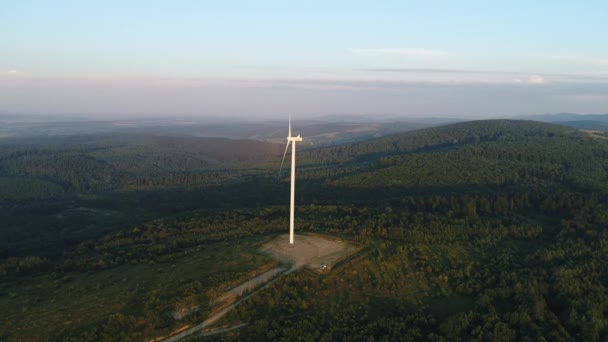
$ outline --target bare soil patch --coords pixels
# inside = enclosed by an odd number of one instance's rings
[[[580,130],[583,132],[594,138],[606,140],[608,140],[608,137],[603,135],[606,132],[594,130]]]
[[[294,269],[303,267],[307,267],[319,273],[329,271],[335,264],[360,250],[361,248],[345,241],[332,237],[316,235],[296,235],[294,238],[294,245],[289,245],[289,236],[286,234],[278,237],[262,246],[261,251],[268,253],[280,262],[291,264]]]

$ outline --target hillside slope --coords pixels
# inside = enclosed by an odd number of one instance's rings
[[[508,185],[537,186],[544,185],[589,187],[597,189],[608,189],[608,144],[570,128],[552,124],[527,121],[503,120],[490,120],[461,123],[389,136],[348,145],[336,146],[302,152],[303,168],[299,174],[306,179],[321,179],[330,184],[354,187],[430,187],[476,185]]]
[[[239,170],[276,165],[284,149],[282,145],[250,140],[234,140],[222,138],[184,138],[141,135],[93,135],[87,136],[53,137],[45,138],[4,140],[0,147],[0,177],[19,179],[32,179],[32,184],[37,185],[43,181],[62,187],[64,192],[86,192],[132,188],[142,188],[154,186],[182,186],[190,184],[213,184],[236,177],[240,174]],[[47,192],[23,187],[21,193],[8,192],[0,190],[0,202],[4,199],[29,199],[45,196]]]
[[[298,158],[296,231],[326,234],[357,242],[365,251],[322,276],[298,271],[281,278],[231,312],[221,324],[227,326],[250,322],[235,333],[241,340],[346,340],[355,337],[378,340],[565,340],[602,341],[608,339],[608,265],[605,261],[608,254],[608,141],[562,126],[528,121],[497,120],[462,123],[349,144],[301,151]],[[160,138],[111,138],[101,142],[78,138],[41,145],[1,146],[2,172],[21,170],[0,178],[0,185],[19,196],[28,185],[41,197],[0,201],[0,306],[7,309],[9,320],[0,321],[0,340],[44,339],[63,340],[99,340],[119,336],[126,340],[150,339],[204,319],[214,293],[248,272],[245,266],[260,267],[264,257],[252,252],[254,245],[274,234],[288,231],[289,172],[276,179],[283,146],[247,150],[252,154],[232,156],[191,142]],[[179,321],[166,314],[185,303],[200,307],[200,311]],[[52,169],[48,156],[61,157]],[[240,147],[239,142],[229,142],[226,146]],[[192,155],[207,159],[194,162]]]
[[[346,339],[353,335],[396,340],[561,340],[600,341],[608,339],[608,264],[604,261],[608,252],[608,178],[608,143],[564,126],[526,121],[496,120],[463,123],[390,136],[354,144],[307,151],[301,159],[305,161],[300,173],[301,202],[314,204],[300,210],[300,226],[309,224],[308,229],[341,233],[364,242],[370,249],[370,254],[319,280],[305,275],[294,276],[275,285],[232,318],[236,322],[253,317],[255,323],[243,331],[245,338],[264,336],[276,339],[299,337],[305,339]],[[293,310],[292,303],[308,310]],[[280,301],[285,294],[290,302]]]

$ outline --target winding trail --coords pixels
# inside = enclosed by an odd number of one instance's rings
[[[315,271],[321,273],[327,272],[337,263],[360,250],[361,248],[340,239],[319,235],[308,234],[296,236],[298,242],[294,245],[287,244],[288,235],[282,235],[264,245],[260,250],[267,253],[284,265],[290,265],[289,270],[285,267],[278,267],[265,272],[233,288],[215,300],[212,304],[225,302],[236,301],[209,316],[204,322],[189,328],[184,328],[178,333],[161,340],[165,342],[178,341],[188,336],[202,331],[204,336],[215,334],[236,329],[248,324],[243,324],[232,327],[218,329],[205,332],[203,330],[211,326],[240,304],[278,280],[281,275],[288,275],[296,270],[306,266]],[[245,294],[245,297],[235,300],[240,296]]]
[[[163,340],[163,342],[171,342],[178,341],[188,336],[203,330],[211,325],[223,317],[241,303],[273,283],[278,279],[278,275],[283,274],[287,274],[294,270],[293,268],[286,271],[285,268],[280,267],[266,272],[258,276],[235,288],[235,289],[239,288],[243,292],[248,289],[251,289],[253,284],[261,285],[265,279],[265,284],[249,294],[211,316],[201,323],[168,338]],[[242,324],[238,326],[207,332],[210,334],[216,334],[222,331],[228,331],[247,324]]]
[[[224,294],[213,301],[213,303],[216,303],[231,299],[232,298],[236,298],[244,293],[255,289],[267,282],[271,280],[281,273],[283,273],[286,269],[282,267],[278,267],[270,270],[258,275],[251,279],[229,290]]]
[[[234,326],[225,328],[221,328],[209,331],[204,332],[203,335],[204,336],[210,336],[227,332],[241,328],[248,325],[250,323],[245,323]]]

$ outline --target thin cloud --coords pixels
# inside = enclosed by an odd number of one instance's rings
[[[556,60],[576,63],[581,64],[595,66],[608,66],[608,58],[604,57],[591,56],[569,55],[558,55],[554,56],[549,56],[550,59]]]
[[[494,82],[472,81],[455,81],[451,80],[443,81],[438,80],[434,81],[424,80],[372,80],[362,79],[340,80],[336,79],[332,80],[326,79],[268,79],[246,80],[232,79],[234,80],[225,80],[225,85],[238,84],[248,86],[277,87],[310,88],[316,87],[320,88],[363,89],[371,89],[394,90],[415,88],[420,86],[437,87],[437,88],[444,87],[458,87],[493,86],[497,87],[504,86],[508,86],[510,82]]]
[[[371,68],[367,69],[362,69],[362,71],[385,73],[401,73],[424,74],[426,73],[431,74],[466,74],[489,75],[512,75],[516,76],[512,81],[516,83],[523,83],[521,78],[531,74],[534,76],[535,72],[498,71],[482,70],[460,69],[446,69],[424,68]],[[563,79],[585,81],[608,81],[608,75],[598,74],[593,75],[577,74],[542,73],[546,76],[557,77]]]
[[[495,73],[493,72],[477,70],[452,69],[444,69],[422,68],[372,68],[370,69],[364,69],[364,71],[379,72],[409,73],[448,73],[471,74],[482,74]]]
[[[527,83],[532,84],[544,84],[545,82],[545,78],[539,75],[532,75],[528,77]]]
[[[355,54],[362,56],[370,57],[387,56],[397,56],[420,57],[439,57],[447,55],[445,51],[429,49],[421,48],[352,48],[348,50]]]

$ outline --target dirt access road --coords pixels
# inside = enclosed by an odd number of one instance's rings
[[[307,267],[318,272],[327,272],[338,262],[359,251],[360,247],[336,238],[319,235],[295,235],[293,246],[289,244],[289,235],[285,234],[278,237],[267,243],[260,248],[261,253],[267,253],[286,266],[269,270],[233,288],[213,301],[217,304],[235,302],[224,307],[199,324],[161,341],[166,342],[174,342],[208,328],[241,303],[273,283],[283,274],[288,274],[302,267]],[[203,335],[214,334],[236,329],[236,326],[213,331],[203,332]],[[245,296],[237,300],[241,296],[249,291],[253,291]]]
[[[161,341],[166,342],[172,342],[181,340],[183,338],[201,331],[206,328],[212,325],[236,307],[241,303],[265,288],[274,282],[279,278],[275,278],[253,292],[221,310],[211,316],[201,323],[170,337]],[[216,330],[214,331],[209,331],[208,334],[216,334],[219,332]],[[226,331],[235,329],[236,327],[227,328],[221,330]],[[203,336],[208,335],[204,331]],[[246,324],[242,324],[237,327],[243,326]]]

